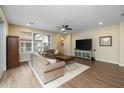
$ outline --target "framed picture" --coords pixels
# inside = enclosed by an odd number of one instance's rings
[[[103,36],[105,37],[100,37],[99,40],[100,42],[100,46],[112,46],[112,36]]]

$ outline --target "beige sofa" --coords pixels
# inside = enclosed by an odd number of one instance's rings
[[[44,84],[61,76],[64,75],[64,68],[65,62],[64,61],[53,63],[55,64],[50,64],[46,58],[41,55],[37,54],[32,54],[32,64],[31,62],[32,67],[36,70],[35,71],[40,79],[42,83],[43,84]]]

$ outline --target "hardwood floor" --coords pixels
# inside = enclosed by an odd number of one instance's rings
[[[124,67],[121,67],[115,64],[108,63],[95,61],[94,62],[90,62],[86,60],[78,59],[76,59],[76,63],[77,62],[91,66],[90,68],[79,75],[71,80],[72,81],[69,81],[62,85],[61,87],[66,88],[84,88],[82,87],[87,88],[97,88],[101,87],[104,88],[108,88],[110,87],[115,88],[124,87]]]
[[[4,74],[0,80],[0,88],[38,88],[42,86],[40,85],[39,82],[34,75],[34,74],[30,68],[28,64],[29,63],[22,63],[20,67],[14,68],[9,70],[5,73]]]
[[[112,87],[124,87],[124,67],[121,67],[117,65],[103,62],[95,61],[91,62],[89,61],[76,58],[75,61],[83,64],[91,66],[90,67],[90,68],[79,75],[71,80],[67,82],[61,86],[59,87],[66,88],[85,88],[94,87],[96,88],[103,87],[107,88]],[[16,87],[25,88],[29,87],[30,88],[41,87],[41,86],[31,70],[27,63],[22,63],[20,67],[8,70],[3,76],[0,80],[0,87],[7,87],[5,88],[12,87]]]

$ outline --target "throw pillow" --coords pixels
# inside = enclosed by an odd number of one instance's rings
[[[47,59],[50,64],[55,64],[56,63],[56,59]]]
[[[58,54],[59,51],[57,50],[56,49],[55,54]]]

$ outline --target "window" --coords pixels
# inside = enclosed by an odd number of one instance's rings
[[[43,47],[44,51],[50,49],[50,35],[44,35],[43,43]]]
[[[31,52],[32,50],[32,42],[28,41],[30,42],[25,42],[25,52]]]
[[[21,32],[20,35],[20,53],[27,53],[32,52],[32,33],[30,32]]]
[[[42,51],[42,42],[35,41],[33,45],[34,45],[34,52],[38,52]]]
[[[28,41],[32,41],[32,33],[30,32],[21,32],[20,35],[20,40],[23,40],[26,41],[24,40]]]
[[[36,52],[42,52],[48,49],[50,49],[50,35],[47,35],[39,33],[24,32],[21,32],[20,37],[20,53]]]
[[[37,33],[34,33],[33,37],[34,35],[34,52],[40,52],[44,51],[48,49],[50,49],[50,35],[45,35]]]
[[[24,51],[24,45],[25,47],[24,42],[21,41],[20,44],[20,53],[24,53],[25,49]]]
[[[32,52],[32,41],[20,41],[20,53],[23,53]]]
[[[43,39],[43,35],[38,33],[34,33],[33,35],[34,41],[42,41]]]
[[[36,33],[34,33],[33,36],[33,43],[34,41],[33,46],[34,52],[38,52],[42,51],[42,44],[43,38],[42,34]]]

